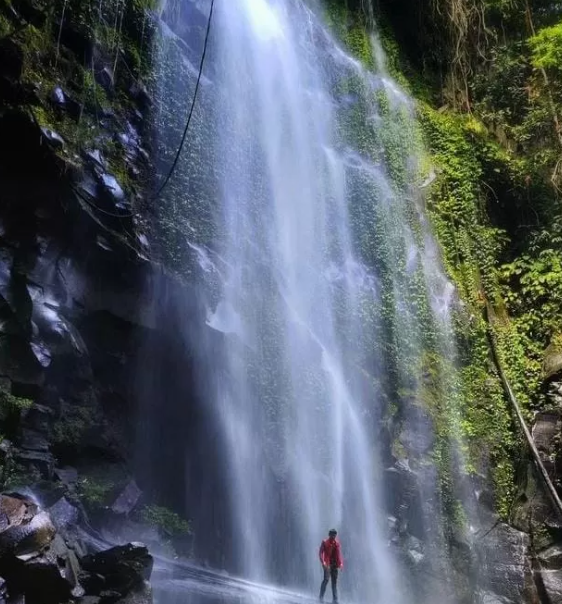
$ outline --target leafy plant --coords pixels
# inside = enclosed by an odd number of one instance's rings
[[[191,534],[191,522],[182,518],[177,514],[171,510],[165,507],[152,504],[154,505],[147,505],[143,507],[140,514],[143,521],[156,527],[171,537],[176,536]]]
[[[553,69],[558,71],[562,70],[562,23],[541,29],[538,33],[530,38],[528,42],[531,49],[531,62],[535,68]]]
[[[91,508],[99,508],[106,504],[109,495],[114,486],[111,483],[90,477],[81,477],[77,484],[77,493],[84,503]]]

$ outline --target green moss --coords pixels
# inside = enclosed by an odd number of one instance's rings
[[[349,52],[362,62],[367,68],[374,68],[374,62],[373,51],[367,25],[365,21],[365,16],[362,11],[351,9],[336,0],[330,0],[326,6],[326,15],[328,23],[336,35],[343,43]]]

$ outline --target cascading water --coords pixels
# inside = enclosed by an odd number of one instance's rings
[[[319,17],[319,8],[298,0],[217,0],[211,42],[212,68],[205,72],[199,107],[175,183],[161,209],[161,222],[198,260],[203,278],[198,293],[206,302],[208,328],[223,335],[220,357],[200,360],[200,370],[207,374],[206,406],[213,423],[219,427],[217,440],[207,445],[218,451],[225,485],[230,569],[248,579],[316,592],[320,579],[318,546],[332,525],[340,531],[346,563],[340,586],[349,602],[401,602],[404,597],[397,564],[388,545],[386,469],[391,448],[387,428],[392,415],[392,395],[417,389],[428,348],[450,356],[448,304],[451,293],[416,201],[418,171],[409,100],[384,73],[373,75],[334,41]],[[188,64],[186,85],[163,68],[159,91],[162,132],[172,127],[166,117],[178,112],[167,96],[167,85],[190,99],[194,69]],[[429,539],[443,546],[435,473],[428,472],[421,495],[437,514],[419,521]],[[427,423],[415,426],[427,440],[432,429]]]
[[[363,300],[377,296],[374,280],[356,258],[350,225],[344,160],[338,154],[335,110],[326,72],[325,58],[314,38],[324,34],[308,10],[298,4],[247,0],[237,3],[223,3],[217,9],[221,125],[217,156],[224,158],[221,181],[221,240],[217,242],[226,266],[222,297],[208,324],[228,334],[228,378],[220,384],[217,408],[231,462],[231,490],[240,572],[254,579],[282,581],[316,588],[318,573],[317,548],[331,525],[339,527],[345,543],[354,543],[347,583],[358,598],[378,593],[392,595],[392,570],[384,550],[376,472],[378,466],[375,431],[377,410],[376,392],[365,397],[359,366],[363,337],[360,311]],[[383,174],[373,174],[386,185]]]

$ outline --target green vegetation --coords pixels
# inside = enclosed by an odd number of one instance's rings
[[[486,125],[475,115],[439,110],[433,104],[429,87],[417,76],[407,88],[418,93],[417,122],[403,109],[392,107],[385,93],[378,92],[376,101],[381,118],[376,133],[365,128],[365,110],[360,110],[344,123],[352,136],[357,136],[363,151],[372,155],[375,161],[383,159],[397,192],[411,200],[404,210],[415,235],[421,236],[414,211],[417,192],[411,190],[431,171],[436,176],[426,195],[425,206],[440,244],[446,271],[455,284],[463,305],[455,310],[453,327],[458,349],[457,364],[439,346],[439,331],[431,318],[423,274],[407,277],[396,249],[385,253],[393,227],[388,218],[380,215],[369,221],[364,208],[358,222],[373,230],[363,236],[371,243],[365,250],[367,259],[389,283],[382,290],[390,289],[397,278],[411,295],[413,323],[421,328],[416,340],[411,331],[398,336],[388,352],[394,360],[397,399],[407,400],[402,391],[410,392],[431,418],[435,435],[432,457],[439,470],[442,504],[453,527],[463,522],[464,515],[455,494],[456,449],[460,448],[464,458],[464,471],[482,474],[489,473],[495,486],[496,508],[502,517],[508,518],[515,493],[514,466],[519,440],[513,429],[510,411],[492,361],[489,345],[490,329],[486,316],[493,319],[493,334],[507,374],[523,407],[527,408],[537,399],[540,370],[537,355],[531,357],[517,319],[509,320],[504,299],[506,268],[501,268],[509,248],[509,233],[495,224],[489,208],[496,195],[516,183],[519,202],[526,182],[526,167],[512,152],[492,137]],[[389,52],[388,69],[401,82],[405,82],[404,73],[413,74],[411,65],[405,65],[386,24],[379,37]],[[398,324],[393,316],[395,303],[391,296],[382,307],[386,333],[396,332]],[[402,376],[412,372],[422,378],[417,384],[406,384]],[[404,163],[414,150],[419,155],[418,165],[414,168]],[[396,439],[392,447],[396,456],[402,457],[407,453]],[[331,11],[334,18],[341,18],[341,8]],[[361,59],[360,53],[348,46]],[[355,93],[361,88],[354,83]]]
[[[0,415],[4,416],[7,414],[14,412],[20,412],[29,408],[32,404],[32,400],[26,398],[13,395],[6,387],[0,387]]]
[[[152,34],[152,23],[146,17],[146,10],[154,8],[153,0],[137,0],[130,2],[111,0],[98,3],[90,3],[75,0],[47,2],[38,0],[34,5],[42,17],[23,26],[9,20],[13,18],[9,6],[0,6],[0,33],[9,32],[12,39],[24,52],[22,84],[26,89],[35,91],[29,98],[28,108],[40,125],[52,129],[63,137],[66,145],[57,151],[66,165],[81,165],[83,149],[97,148],[107,161],[109,168],[126,192],[136,193],[135,181],[130,177],[125,148],[108,136],[100,136],[108,127],[102,116],[111,114],[112,128],[124,128],[133,107],[129,92],[132,85],[150,74],[150,42]],[[51,102],[53,91],[60,86],[68,101],[64,108]],[[106,74],[99,74],[101,64],[107,65]],[[94,63],[93,54],[99,58]]]
[[[114,487],[113,483],[99,478],[91,477],[82,477],[78,482],[76,488],[77,494],[86,506],[91,509],[101,508],[109,503],[109,497]]]
[[[86,432],[96,425],[96,420],[99,420],[95,411],[89,407],[76,404],[71,404],[63,403],[62,407],[61,416],[55,424],[53,430],[53,441],[55,445],[78,447]]]
[[[154,505],[147,505],[142,508],[140,515],[141,519],[146,523],[154,526],[170,537],[174,537],[191,534],[191,525],[189,521],[182,518],[176,513],[165,507]]]
[[[529,38],[529,44],[531,48],[531,62],[533,66],[538,69],[551,69],[558,72],[562,70],[562,23],[541,29],[537,34]]]
[[[562,5],[546,0],[518,3],[489,0],[404,0],[397,10],[392,3],[377,3],[378,36],[387,54],[387,69],[402,86],[415,96],[420,130],[394,114],[387,117],[384,98],[379,100],[382,118],[377,140],[359,141],[364,149],[377,145],[385,150],[386,165],[399,191],[412,176],[399,165],[405,148],[421,149],[420,135],[427,151],[420,163],[420,173],[434,172],[436,177],[426,196],[426,207],[442,251],[446,271],[455,284],[463,304],[455,311],[454,326],[459,354],[458,375],[435,348],[431,337],[423,339],[422,372],[426,377],[418,391],[433,420],[437,438],[433,453],[440,469],[443,500],[450,491],[449,439],[456,429],[463,435],[468,472],[490,472],[494,479],[497,509],[504,518],[508,517],[515,493],[514,466],[522,446],[490,355],[489,337],[495,340],[500,362],[529,421],[533,410],[544,406],[541,390],[544,350],[556,343],[562,332],[562,223],[561,215],[562,173]],[[350,44],[346,30],[351,24],[366,23],[365,2],[335,1],[328,5],[335,32],[356,56],[372,67],[365,49]],[[443,389],[458,393],[457,401],[443,400]],[[360,133],[363,114],[347,124]],[[424,329],[431,336],[431,325],[426,321]],[[404,356],[395,346],[393,355]],[[395,443],[396,454],[405,454]]]
[[[342,3],[337,0],[329,0],[326,4],[327,12],[326,14],[328,23],[350,51],[366,66],[370,68],[374,67],[374,60],[367,25],[366,16],[360,11],[350,9],[347,4]]]

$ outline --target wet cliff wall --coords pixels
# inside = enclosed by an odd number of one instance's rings
[[[507,587],[502,597],[559,601],[559,568],[555,560],[560,538],[560,518],[546,491],[499,378],[497,360],[510,382],[552,481],[559,491],[559,398],[560,270],[558,165],[560,154],[558,119],[560,100],[557,92],[560,72],[555,58],[561,47],[557,33],[561,14],[556,3],[434,2],[331,2],[328,11],[340,37],[365,63],[372,60],[369,32],[376,19],[375,45],[383,43],[389,71],[414,98],[426,159],[425,202],[448,274],[457,289],[464,309],[457,315],[457,345],[460,351],[461,433],[468,450],[470,490],[479,497],[479,514],[489,514],[499,522],[478,534],[480,565],[491,573],[492,592],[513,580],[518,586],[510,596]],[[497,554],[486,550],[486,540],[497,543]],[[404,457],[409,460],[415,452],[406,447]],[[443,405],[437,415],[447,415],[449,406]],[[465,522],[460,517],[453,524],[460,527]],[[492,353],[491,340],[495,345],[497,361]],[[440,467],[441,476],[448,476],[446,468]]]

